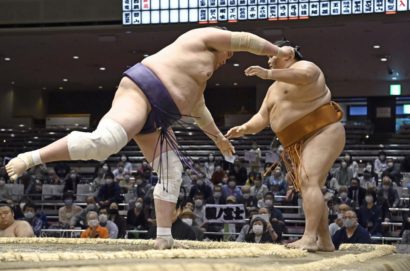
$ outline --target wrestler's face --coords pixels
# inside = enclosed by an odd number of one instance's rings
[[[12,210],[7,206],[3,206],[5,207],[0,207],[0,230],[3,230],[10,226],[10,225],[14,223],[14,218]]]
[[[268,60],[268,64],[271,70],[272,69],[283,69],[288,67],[293,63],[294,59],[294,58],[287,57],[283,57],[279,58],[275,56],[271,56]],[[288,47],[294,49],[291,47],[287,46],[283,46],[283,48]]]
[[[216,63],[215,70],[217,69],[226,63],[226,61],[232,57],[233,56],[233,52],[229,51],[217,51],[216,54]]]

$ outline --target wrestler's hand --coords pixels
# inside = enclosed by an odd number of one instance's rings
[[[245,127],[242,124],[241,126],[237,126],[230,129],[225,135],[226,138],[230,139],[234,138],[238,138],[244,136],[246,131]]]
[[[269,79],[269,70],[261,67],[259,66],[251,66],[246,69],[245,70],[245,75],[248,76],[256,76],[264,80]]]
[[[235,153],[235,150],[232,144],[231,143],[225,136],[221,135],[219,136],[218,136],[214,142],[215,142],[215,144],[223,155],[226,156],[230,157],[231,156]]]

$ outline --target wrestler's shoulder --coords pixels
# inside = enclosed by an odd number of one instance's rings
[[[295,67],[312,67],[319,68],[315,63],[310,61],[305,60],[301,60],[296,62],[292,65]]]

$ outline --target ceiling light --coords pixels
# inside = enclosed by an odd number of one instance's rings
[[[19,127],[24,127],[26,125],[22,124],[19,124]]]
[[[387,58],[383,57],[379,59],[381,60],[379,61],[386,62],[387,60]]]
[[[78,60],[79,58],[79,56],[73,56],[73,59]]]
[[[103,89],[103,86],[98,86],[98,89]]]
[[[214,85],[219,86],[220,86],[220,83],[217,83]]]
[[[373,45],[374,50],[375,49],[377,49],[381,48],[381,46],[376,44],[377,45]]]
[[[34,139],[38,139],[37,135],[36,137],[35,135]]]
[[[61,86],[60,85],[59,90],[63,90],[63,87]]]
[[[13,81],[12,80],[11,85],[15,85],[15,81]]]
[[[104,67],[100,67],[99,70],[101,71],[105,71],[107,69]]]
[[[235,82],[234,81],[233,85],[236,86],[239,84]]]
[[[7,61],[11,61],[11,58],[7,57],[5,57],[4,60]]]
[[[42,90],[46,90],[47,88],[46,87],[42,87]]]
[[[63,82],[68,82],[68,80],[69,79],[65,78],[64,77]]]
[[[54,135],[56,133],[54,132],[49,132],[50,135]]]
[[[235,67],[239,67],[241,65],[238,63],[234,63],[233,66]]]
[[[12,134],[9,136],[14,137],[15,137],[15,134]]]

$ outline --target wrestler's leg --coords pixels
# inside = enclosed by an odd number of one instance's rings
[[[173,241],[171,232],[171,228],[176,208],[176,202],[168,201],[157,198],[154,199],[156,217],[157,229],[157,237],[155,245],[156,249],[167,249],[172,247]],[[161,155],[169,151],[173,151],[165,145],[161,152],[160,148],[157,144],[160,134],[159,132],[155,132],[148,134],[143,134],[135,136],[134,139],[140,148],[146,159],[151,163],[157,158]],[[161,163],[167,163],[164,159]],[[157,184],[158,186],[163,184]],[[178,194],[179,192],[179,186],[178,188]],[[157,147],[155,150],[155,145]],[[158,236],[163,236],[162,238]]]
[[[331,239],[329,228],[328,218],[329,212],[326,202],[324,204],[323,213],[320,219],[320,220],[317,233],[318,233],[318,240],[317,242],[318,250],[321,251],[331,252],[335,250],[335,248]]]
[[[324,200],[321,188],[326,175],[332,166],[334,162],[344,148],[345,138],[344,128],[341,123],[335,123],[328,126],[305,142],[302,152],[302,158],[303,170],[301,171],[302,185],[302,190],[303,206],[306,219],[305,230],[301,239],[287,246],[299,248],[314,251],[318,249],[317,244],[317,238],[319,233],[320,241],[324,247],[329,247],[330,235],[328,231],[318,232],[319,228],[323,229],[328,216],[321,218],[326,212]]]
[[[125,131],[129,140],[137,133],[141,130],[146,120],[149,109],[149,105],[146,98],[138,87],[129,79],[124,77],[121,81],[118,89],[113,100],[111,109],[106,114],[103,119],[108,119],[116,123],[119,127]],[[12,179],[15,179],[31,167],[37,165],[38,162],[30,160],[32,157],[32,153],[37,153],[37,160],[46,163],[56,161],[71,160],[68,147],[68,143],[67,136],[33,152],[25,153],[18,156],[23,158],[15,158],[10,161],[6,167],[7,172]]]

